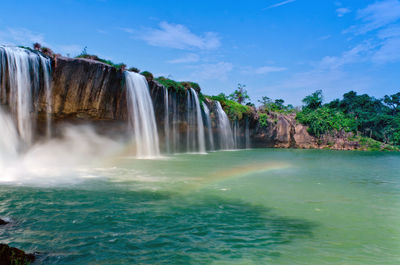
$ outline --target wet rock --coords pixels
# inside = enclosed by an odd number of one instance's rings
[[[19,249],[12,247],[9,246],[5,244],[0,244],[0,264],[5,265],[9,265],[18,264],[20,265],[29,264],[33,263],[35,259],[35,255],[26,253],[23,251]]]
[[[6,221],[2,219],[0,219],[0,225],[5,225],[9,223],[9,222]]]

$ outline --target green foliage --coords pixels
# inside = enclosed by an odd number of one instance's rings
[[[302,123],[308,125],[311,133],[318,137],[323,134],[340,130],[356,132],[362,136],[376,141],[385,143],[387,145],[400,145],[400,92],[394,95],[386,96],[382,99],[377,99],[366,94],[360,95],[353,91],[351,91],[343,95],[343,99],[336,99],[322,106],[322,92],[318,91],[302,100],[306,104],[301,112],[297,114],[297,120]],[[373,146],[371,141],[368,146]]]
[[[349,139],[349,140],[353,141],[357,141],[360,145],[360,147],[362,150],[371,151],[399,151],[400,149],[397,147],[391,145],[385,144],[384,143],[373,139],[368,137],[360,136],[355,136]]]
[[[292,105],[290,104],[286,106],[284,104],[284,100],[282,99],[277,99],[274,101],[272,101],[272,99],[268,97],[265,96],[261,98],[263,99],[258,101],[261,103],[263,110],[264,111],[268,113],[273,112],[285,114],[288,114],[294,112],[294,109]]]
[[[354,119],[348,117],[342,112],[332,109],[328,107],[322,107],[315,110],[307,109],[307,108],[301,112],[298,113],[296,119],[301,123],[309,126],[309,133],[317,137],[319,137],[327,133],[335,131],[343,131],[347,132],[354,131],[356,127]]]
[[[182,83],[174,81],[174,80],[166,78],[161,76],[154,79],[161,84],[166,88],[169,90],[174,91],[178,93],[185,93],[186,90]]]
[[[259,123],[261,127],[266,128],[268,127],[268,115],[265,113],[259,113]]]
[[[229,95],[229,99],[236,102],[240,104],[243,104],[247,102],[250,98],[247,93],[246,86],[239,83],[238,86],[238,87],[233,93]]]
[[[128,71],[135,72],[136,73],[140,73],[140,70],[138,68],[134,67],[130,67],[129,69],[128,67]]]
[[[85,47],[82,51],[80,55],[79,55],[74,58],[81,58],[93,60],[98,61],[116,68],[117,70],[121,70],[121,71],[125,70],[126,66],[126,64],[122,63],[116,64],[109,60],[104,59],[100,58],[96,55],[92,55],[87,53],[87,47]]]
[[[149,82],[153,80],[154,78],[153,74],[151,72],[147,71],[144,71],[140,73],[141,75],[145,76],[146,80]]]
[[[244,115],[249,115],[251,112],[251,108],[250,106],[242,105],[235,101],[229,99],[225,94],[222,93],[216,96],[209,96],[210,99],[219,101],[220,102],[222,107],[228,116],[231,120],[240,120],[242,119]]]
[[[308,108],[314,110],[322,106],[323,99],[322,90],[317,90],[317,91],[308,96],[303,99],[303,103],[305,103],[305,108]]]
[[[197,93],[200,93],[200,89],[201,91],[199,84],[194,82],[186,81],[181,82],[179,83],[181,84],[187,89],[193,88]]]
[[[387,96],[389,95],[385,95],[384,99],[384,103],[391,109],[393,115],[395,115],[400,112],[400,92],[397,93],[393,95]]]

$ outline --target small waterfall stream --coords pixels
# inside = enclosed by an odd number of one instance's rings
[[[40,108],[39,101],[40,93],[44,93],[46,102],[46,116],[47,136],[51,135],[51,95],[50,76],[51,66],[50,59],[46,58],[38,53],[35,53],[23,48],[16,47],[0,46],[0,93],[1,103],[10,105],[11,113],[16,122],[17,129],[19,136],[27,147],[31,145],[34,139],[35,129],[37,118],[37,114]]]
[[[169,153],[170,153],[170,135],[169,116],[169,96],[168,89],[164,88],[164,128],[166,152]]]
[[[198,152],[201,153],[206,153],[205,146],[204,123],[203,125],[203,123],[202,114],[198,97],[196,93],[193,88],[190,88],[190,91],[194,100],[194,107],[196,114],[197,135],[198,145]]]
[[[133,137],[135,141],[137,156],[140,158],[153,158],[160,155],[159,146],[159,142],[153,106],[147,82],[144,76],[133,72],[125,71],[124,74],[126,82],[127,96],[128,111],[130,124],[133,128]]]
[[[210,112],[206,104],[203,103],[202,105],[204,110],[206,119],[206,123],[208,135],[209,147],[211,151],[215,150],[214,145],[214,141],[212,131],[212,127],[210,115]]]
[[[251,147],[250,142],[250,138],[249,123],[248,119],[246,116],[245,123],[245,147],[246,149],[250,149]]]
[[[8,162],[12,160],[17,157],[18,153],[19,145],[19,139],[17,130],[15,125],[12,119],[8,113],[4,112],[0,105],[0,170],[7,166]]]
[[[235,149],[234,148],[234,140],[229,120],[221,105],[219,101],[215,102],[216,107],[218,123],[217,122],[220,149],[227,150]]]

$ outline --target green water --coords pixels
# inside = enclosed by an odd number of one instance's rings
[[[11,219],[11,224],[0,228],[0,241],[26,250],[40,252],[38,263],[51,264],[291,264],[400,264],[400,154],[381,153],[298,150],[261,149],[230,152],[217,152],[206,155],[178,155],[159,160],[137,160],[127,157],[114,157],[90,168],[80,168],[70,178],[75,181],[68,182],[56,179],[69,176],[54,176],[47,182],[5,184],[0,185],[0,217]]]

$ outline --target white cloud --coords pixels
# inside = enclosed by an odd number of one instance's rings
[[[372,60],[374,63],[383,64],[387,63],[400,61],[400,38],[390,38],[386,40],[385,40],[380,47],[375,53],[372,57]]]
[[[217,34],[213,32],[206,32],[201,35],[197,35],[191,32],[186,26],[178,24],[171,24],[167,22],[161,22],[158,29],[152,28],[138,34],[138,38],[142,39],[152,46],[166,47],[185,50],[188,49],[192,49],[209,50],[218,48],[220,46],[220,42],[219,38]],[[133,32],[126,31],[130,33],[135,33]]]
[[[368,42],[364,42],[344,52],[339,56],[327,56],[323,57],[321,61],[316,64],[317,69],[337,69],[346,65],[349,64],[361,62],[368,60],[370,57],[373,50],[376,46]]]
[[[291,3],[297,1],[295,0],[284,0],[286,1],[279,2],[264,9],[269,9],[278,7]]]
[[[347,14],[351,12],[352,11],[348,8],[340,8],[336,9],[336,10],[338,17],[342,17]]]
[[[396,37],[400,37],[400,25],[394,25],[396,26],[388,27],[378,32],[378,36],[380,39],[384,39]]]
[[[284,67],[268,66],[263,66],[261,67],[256,68],[252,67],[244,67],[244,68],[241,72],[244,74],[257,74],[261,75],[276,72],[281,72],[286,70],[288,69]]]
[[[108,32],[104,30],[100,29],[96,29],[97,32],[101,34],[108,34]]]
[[[200,58],[197,54],[191,53],[189,53],[182,57],[178,58],[169,61],[167,62],[173,64],[186,63],[191,63],[198,62]]]
[[[326,40],[331,38],[333,36],[329,35],[325,35],[320,37],[319,36],[318,40]]]
[[[257,74],[265,74],[275,72],[279,72],[284,71],[287,69],[283,67],[266,66],[262,66],[264,67],[260,67],[254,70],[256,71],[253,71]]]
[[[37,42],[43,44],[41,45],[46,45],[48,44],[44,41],[44,37],[43,34],[35,33],[27,29],[23,28],[8,28],[0,32],[0,41],[5,44],[19,45],[23,45],[30,46],[34,43]]]
[[[228,62],[217,62],[219,63],[211,64],[203,64],[198,66],[192,67],[196,69],[192,74],[192,77],[196,79],[205,80],[227,80],[228,76],[228,74],[232,71],[233,67],[233,64]]]
[[[383,1],[376,2],[370,5],[363,9],[358,11],[358,18],[362,20],[365,23],[360,27],[356,28],[356,33],[360,34],[364,34],[370,31],[381,28],[395,22],[400,19],[400,0],[385,0]]]

